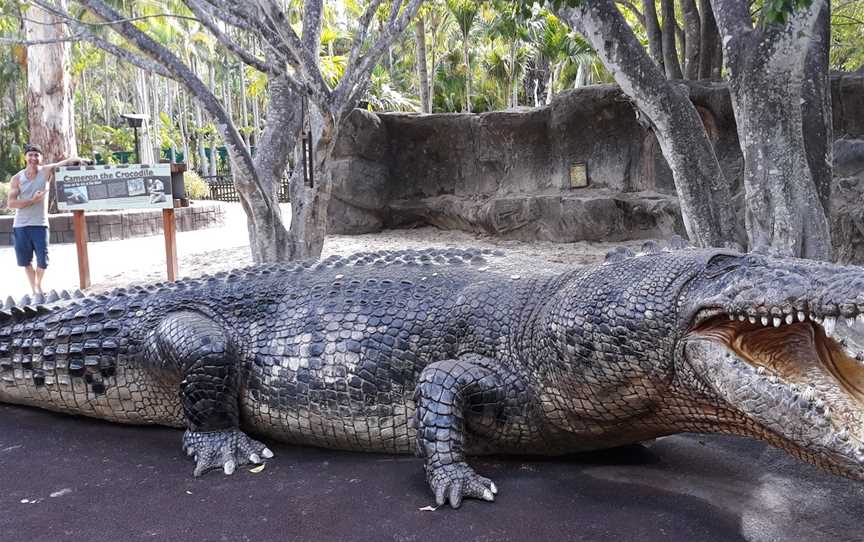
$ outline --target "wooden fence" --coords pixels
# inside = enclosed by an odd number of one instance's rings
[[[229,202],[239,202],[239,197],[233,182],[229,176],[225,175],[219,175],[215,176],[206,176],[201,178],[208,183],[210,191],[210,195],[208,199]],[[279,189],[279,201],[283,203],[289,202],[289,182],[288,177],[282,179]]]

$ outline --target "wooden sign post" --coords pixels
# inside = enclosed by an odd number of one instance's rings
[[[165,244],[166,257],[167,279],[170,282],[175,282],[178,272],[177,250],[176,243],[176,225],[174,213],[174,208],[163,209],[163,228]]]
[[[82,290],[90,287],[91,283],[90,279],[89,260],[87,245],[87,241],[88,237],[87,230],[86,218],[83,210],[73,210],[73,226],[78,260],[79,280],[79,286]]]
[[[79,283],[82,290],[91,286],[87,241],[88,237],[85,210],[140,208],[162,208],[165,243],[167,279],[172,282],[177,279],[178,269],[174,207],[187,202],[182,181],[185,164],[163,164],[150,165],[136,164],[114,166],[76,166],[60,168],[55,175],[58,205],[61,210],[72,211],[74,232],[78,259]]]

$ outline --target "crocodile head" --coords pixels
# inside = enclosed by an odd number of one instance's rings
[[[695,432],[709,430],[749,436],[764,440],[828,471],[856,479],[864,479],[864,283],[864,270],[857,267],[846,267],[811,261],[747,254],[714,254],[684,289],[679,300],[681,338],[676,349],[676,385],[700,406],[685,414]]]

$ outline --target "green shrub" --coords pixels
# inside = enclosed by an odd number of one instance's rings
[[[5,215],[14,214],[14,210],[7,208],[7,201],[10,183],[4,182],[0,182],[0,215]]]
[[[209,186],[195,171],[186,171],[184,174],[184,185],[187,198],[194,200],[205,199],[210,198],[210,191]]]

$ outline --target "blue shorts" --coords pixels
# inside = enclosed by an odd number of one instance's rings
[[[23,227],[13,227],[13,237],[17,261],[18,265],[24,267],[31,265],[33,254],[36,253],[37,266],[42,269],[46,269],[48,264],[48,226],[23,226]]]

